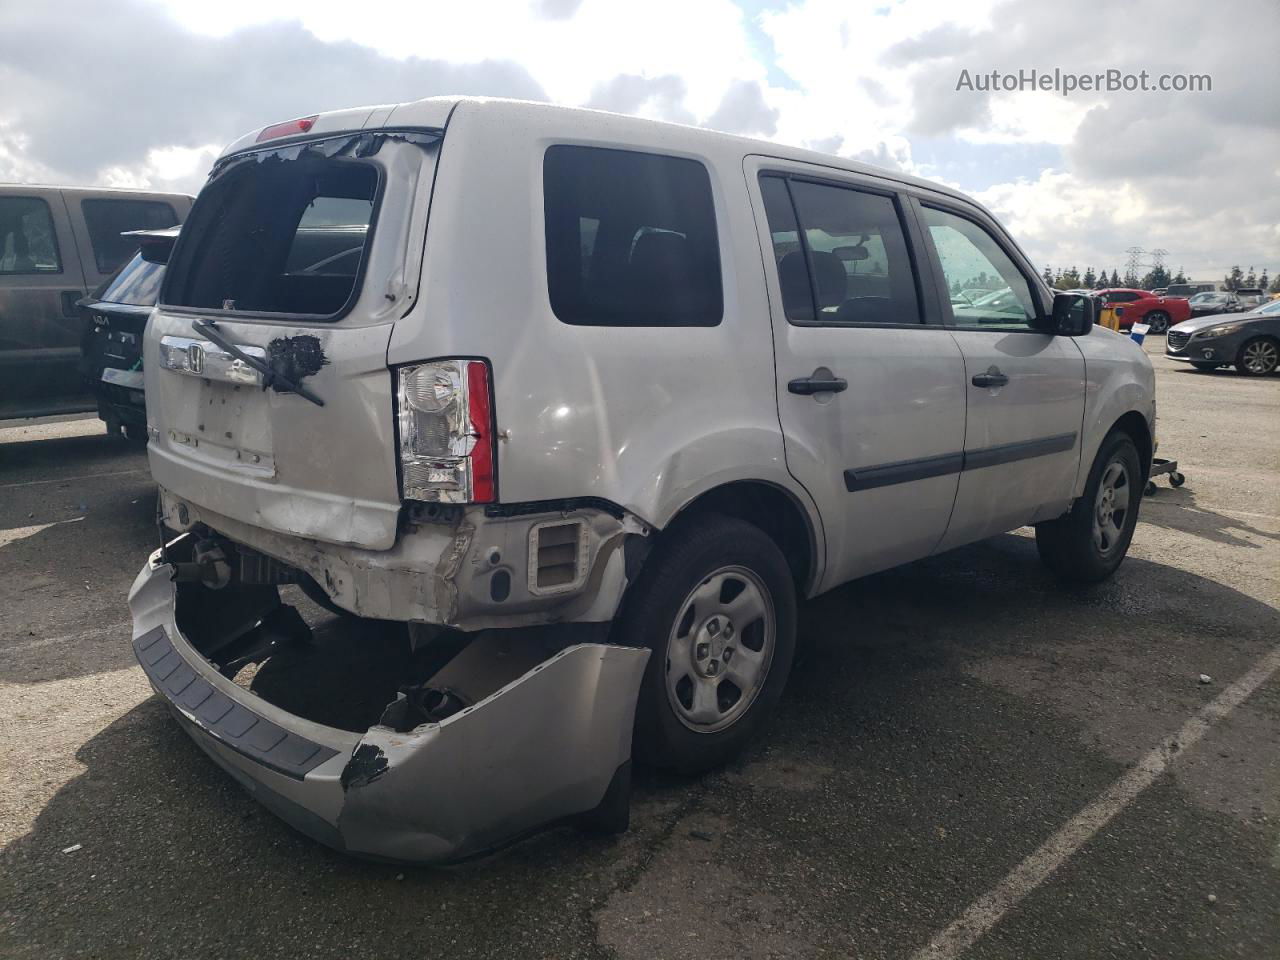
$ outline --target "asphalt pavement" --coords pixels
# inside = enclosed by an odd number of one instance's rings
[[[1020,531],[851,584],[802,608],[802,657],[767,736],[729,769],[691,781],[638,772],[630,833],[606,839],[557,828],[482,861],[442,870],[367,863],[332,852],[278,822],[204,756],[154,698],[130,651],[126,592],[154,542],[154,491],[143,455],[90,419],[0,425],[0,957],[279,957],[724,958],[764,957],[965,958],[1272,958],[1280,956],[1280,428],[1280,380],[1197,373],[1159,357],[1162,341],[1149,341],[1158,379],[1160,454],[1179,458],[1187,483],[1145,499],[1131,554],[1113,581],[1090,589],[1063,588],[1039,564],[1029,531]]]

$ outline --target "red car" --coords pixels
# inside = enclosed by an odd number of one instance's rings
[[[1124,307],[1118,319],[1122,328],[1130,328],[1134,323],[1142,322],[1150,325],[1150,334],[1163,334],[1173,325],[1191,318],[1191,308],[1186,298],[1158,296],[1143,290],[1131,288],[1111,288],[1093,292],[1104,304]]]

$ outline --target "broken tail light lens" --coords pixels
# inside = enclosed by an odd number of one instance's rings
[[[401,491],[403,499],[445,503],[487,503],[496,501],[495,460],[490,370],[483,360],[439,360],[397,368],[399,442],[401,462]]]

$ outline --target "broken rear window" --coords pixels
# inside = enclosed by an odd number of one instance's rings
[[[380,169],[364,157],[377,150],[379,138],[348,138],[340,143],[330,141],[254,153],[233,159],[216,171],[196,201],[170,265],[162,299],[165,305],[209,310],[296,315],[336,320],[356,299],[380,195]]]

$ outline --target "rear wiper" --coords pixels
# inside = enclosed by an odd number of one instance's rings
[[[194,331],[202,334],[233,357],[243,362],[263,375],[263,389],[277,385],[304,398],[321,407],[325,405],[324,401],[313,392],[280,373],[264,362],[246,353],[224,338],[217,331],[212,320],[194,320],[192,326]]]

